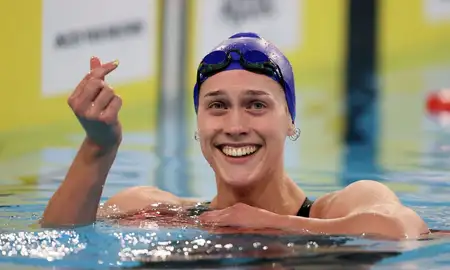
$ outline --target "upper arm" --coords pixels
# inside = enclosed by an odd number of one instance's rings
[[[369,210],[374,211],[386,211],[384,205],[391,205],[390,209],[394,209],[402,205],[395,193],[383,184],[376,181],[368,180],[360,180],[349,185],[343,189],[327,195],[319,199],[318,202],[321,206],[320,215],[324,218],[336,218],[343,217],[356,212],[364,212]]]
[[[388,187],[380,182],[369,180],[361,180],[351,184],[345,188],[325,198],[323,204],[321,215],[325,218],[338,218],[364,214],[375,214],[394,219],[400,223],[407,230],[419,231],[426,234],[428,228],[424,221],[418,215],[415,211],[401,204],[400,200],[394,192]]]
[[[164,204],[184,206],[188,204],[195,204],[194,200],[183,199],[169,192],[161,190],[155,187],[143,186],[138,186],[129,188],[122,191],[113,196],[100,207],[98,212],[98,216],[104,217],[112,215],[121,215],[136,212],[145,208],[153,204],[160,203]]]

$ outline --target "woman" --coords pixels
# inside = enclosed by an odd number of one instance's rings
[[[197,82],[194,88],[194,105],[197,113],[198,131],[195,136],[201,146],[202,153],[215,172],[217,187],[217,196],[206,206],[211,210],[200,214],[200,220],[206,223],[214,223],[219,226],[235,226],[251,228],[267,228],[316,233],[339,234],[375,234],[397,239],[418,237],[429,232],[427,225],[414,211],[402,205],[396,195],[383,184],[368,180],[358,181],[341,190],[327,194],[312,202],[285,172],[283,166],[283,152],[286,138],[297,139],[300,133],[294,124],[296,114],[294,75],[288,59],[272,44],[253,33],[239,33],[224,41],[203,59],[198,69]],[[105,82],[104,77],[118,66],[117,61],[101,65],[99,58],[91,58],[91,71],[80,83],[69,98],[68,102],[85,130],[87,135],[68,172],[66,178],[49,202],[41,222],[45,226],[62,226],[85,225],[95,222],[97,217],[134,213],[155,203],[162,203],[183,206],[194,206],[196,200],[179,198],[167,192],[151,187],[135,187],[122,191],[111,198],[98,210],[99,201],[108,172],[114,160],[122,138],[121,127],[117,117],[122,101]]]

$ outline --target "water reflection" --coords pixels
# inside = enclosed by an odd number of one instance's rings
[[[342,267],[358,267],[375,264],[385,258],[399,255],[400,251],[373,251],[367,250],[368,246],[360,246],[351,243],[353,239],[344,237],[302,236],[288,235],[266,236],[259,234],[231,234],[227,235],[212,235],[205,239],[198,239],[191,241],[179,240],[171,242],[165,242],[166,246],[160,246],[156,248],[151,248],[139,259],[144,263],[138,266],[137,270],[146,267],[165,267],[188,268],[225,267],[238,266],[246,269],[253,266],[282,268],[296,266],[308,267],[315,266],[328,267],[340,265]]]
[[[0,239],[0,247],[3,257],[0,262],[8,258],[22,258],[21,263],[26,262],[26,258],[32,261],[36,259],[43,259],[39,264],[43,266],[51,265],[52,261],[56,265],[78,268],[92,267],[99,268],[112,266],[135,269],[141,269],[145,267],[158,268],[202,268],[209,267],[271,265],[289,266],[296,265],[323,266],[336,264],[351,266],[371,265],[385,258],[399,255],[404,248],[387,243],[373,242],[352,238],[336,236],[312,236],[248,234],[210,234],[200,231],[190,231],[146,232],[119,230],[108,235],[102,234],[109,231],[98,228],[97,232],[85,229],[81,230],[2,233]]]

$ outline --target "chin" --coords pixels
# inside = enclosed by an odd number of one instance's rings
[[[250,155],[243,157],[235,157],[227,156],[220,150],[215,152],[213,169],[216,173],[216,177],[226,185],[236,188],[245,188],[256,184],[267,175],[264,168],[268,168],[267,163],[265,166],[265,150],[263,146],[257,151]]]
[[[258,177],[258,174],[254,172],[250,172],[247,170],[248,171],[238,172],[234,171],[234,172],[225,173],[221,173],[220,178],[222,182],[231,187],[236,188],[245,188],[257,184],[261,177]]]

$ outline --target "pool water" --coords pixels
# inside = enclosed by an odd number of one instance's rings
[[[169,227],[160,225],[170,223],[171,217],[167,216],[152,220],[136,221],[133,226],[124,226],[123,222],[101,221],[91,226],[64,230],[42,229],[35,225],[42,214],[49,199],[61,183],[82,139],[82,132],[66,136],[71,143],[63,147],[42,146],[39,150],[0,164],[0,268],[5,269],[200,269],[293,269],[414,269],[446,269],[450,264],[450,236],[438,235],[422,240],[389,241],[363,237],[295,235],[280,231],[263,231],[193,227],[196,221],[183,216],[183,212],[177,213],[179,223]],[[329,96],[329,88],[306,91],[300,96],[306,105],[298,108],[302,135],[297,142],[286,142],[285,163],[287,172],[305,191],[310,199],[341,188],[358,179],[372,179],[383,182],[395,191],[403,203],[418,212],[433,230],[450,230],[450,192],[449,171],[450,131],[420,114],[423,103],[422,95],[399,91],[413,86],[404,79],[404,86],[398,91],[385,92],[380,122],[377,145],[346,145],[341,142],[340,105],[336,102],[324,102]],[[126,188],[139,185],[155,186],[179,196],[210,200],[215,194],[214,174],[202,156],[198,143],[193,138],[195,125],[192,120],[187,130],[180,132],[177,125],[163,134],[148,130],[133,132],[126,130],[121,148],[109,175],[101,201]],[[440,83],[449,85],[448,76],[440,76]],[[163,119],[163,123],[171,123],[172,119]]]
[[[175,228],[159,226],[169,218],[135,222],[133,226],[125,226],[119,222],[103,221],[91,226],[67,230],[40,229],[34,225],[42,214],[48,200],[61,182],[67,168],[76,152],[77,138],[72,148],[46,148],[28,158],[28,164],[39,161],[42,169],[34,183],[20,183],[5,179],[0,196],[0,222],[1,226],[0,243],[0,267],[7,269],[151,269],[238,268],[247,269],[327,269],[340,267],[344,269],[438,269],[450,266],[450,238],[438,236],[419,241],[411,240],[396,242],[362,237],[295,235],[280,231],[257,231],[232,229],[224,230],[204,229],[179,222]],[[416,153],[405,152],[415,170],[398,170],[394,172],[367,169],[354,171],[341,169],[336,163],[341,159],[329,161],[326,152],[333,156],[333,148],[323,140],[324,145],[316,145],[319,155],[324,157],[324,162],[312,169],[292,161],[300,158],[299,151],[302,147],[293,142],[287,142],[286,161],[288,172],[312,198],[346,185],[354,178],[379,179],[395,190],[405,204],[415,209],[433,229],[449,230],[450,201],[446,197],[450,190],[450,186],[445,179],[445,154],[438,148],[430,152]],[[141,150],[129,150],[129,144],[136,141],[140,144],[154,145],[156,140],[151,133],[125,134],[124,144],[110,173],[102,200],[125,188],[137,185],[154,185],[182,196],[210,199],[214,194],[213,175],[202,158],[195,141],[191,142],[193,149],[187,157],[176,160],[171,159],[162,165],[154,152]],[[423,159],[435,161],[421,167],[413,163]],[[161,166],[173,174],[161,174]],[[439,136],[441,145],[445,145],[445,136]],[[318,165],[320,160],[312,153],[311,157]],[[139,137],[148,139],[145,144]],[[189,168],[200,168],[196,172]],[[181,180],[180,175],[188,177]],[[360,162],[366,162],[362,156]]]

